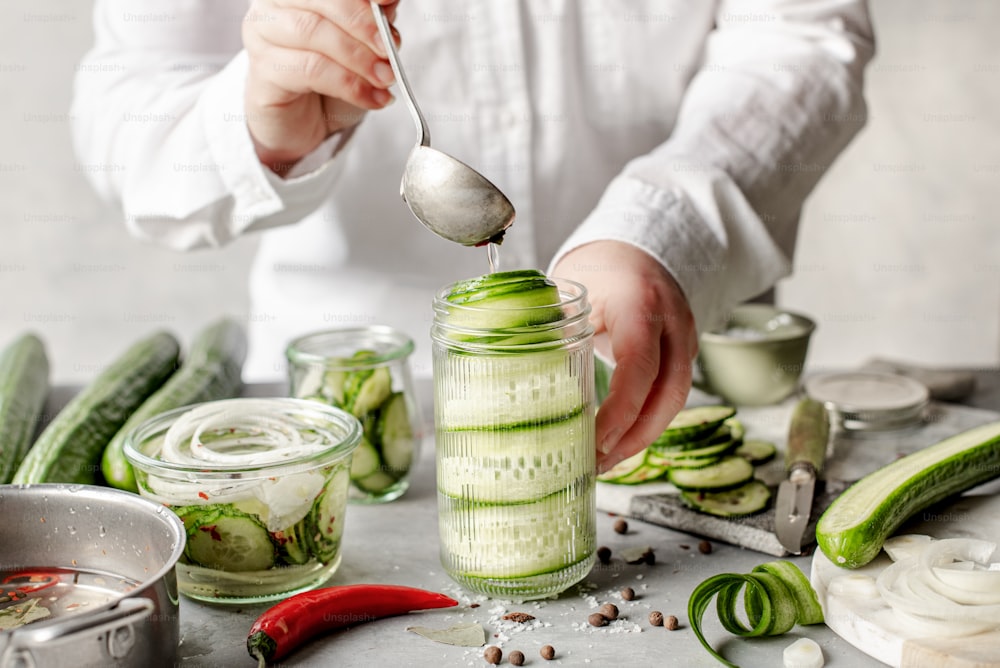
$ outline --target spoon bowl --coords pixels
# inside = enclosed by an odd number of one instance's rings
[[[419,139],[407,158],[400,186],[400,194],[415,217],[427,228],[442,238],[467,246],[480,246],[489,243],[500,243],[506,230],[514,221],[515,211],[507,197],[491,182],[476,170],[450,155],[430,147],[429,129],[412,93],[401,65],[387,19],[381,6],[374,0],[370,0],[374,16],[399,88],[417,127]]]

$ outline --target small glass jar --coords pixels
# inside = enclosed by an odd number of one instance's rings
[[[436,454],[441,560],[448,575],[471,591],[517,600],[537,599],[558,593],[583,579],[594,565],[596,533],[595,486],[595,412],[593,338],[585,287],[574,282],[555,280],[560,292],[562,316],[554,322],[532,324],[552,318],[538,316],[544,309],[551,314],[553,305],[503,311],[502,321],[522,324],[502,329],[484,325],[497,322],[496,309],[454,304],[446,300],[453,286],[441,290],[434,301],[433,346]]]
[[[341,561],[341,539],[347,502],[351,456],[362,438],[360,422],[342,410],[312,402],[282,397],[229,399],[188,406],[165,412],[141,424],[126,437],[123,452],[134,469],[139,494],[172,508],[184,523],[188,538],[184,553],[176,568],[179,590],[190,598],[218,603],[252,603],[277,599],[322,585],[333,575]]]
[[[353,503],[380,503],[392,501],[403,495],[410,485],[410,474],[418,459],[422,433],[421,417],[409,361],[415,346],[409,336],[389,326],[368,326],[330,330],[308,334],[291,341],[286,350],[291,396],[309,399],[346,410],[360,420],[364,434],[352,461],[349,501]]]

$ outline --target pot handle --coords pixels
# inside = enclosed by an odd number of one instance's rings
[[[31,668],[37,665],[32,657],[32,650],[39,649],[54,641],[65,641],[79,635],[95,636],[107,631],[106,647],[113,658],[125,657],[135,642],[135,632],[132,625],[150,616],[156,607],[152,600],[142,597],[123,598],[115,607],[103,609],[91,614],[74,615],[45,624],[23,626],[8,633],[6,645],[0,657],[0,668],[16,667]]]

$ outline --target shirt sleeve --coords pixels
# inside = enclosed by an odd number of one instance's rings
[[[246,232],[296,222],[321,205],[341,169],[342,161],[332,159],[349,139],[350,130],[334,135],[298,164],[284,180],[259,163],[247,126],[243,101],[248,59],[241,46],[240,28],[247,5],[245,0],[180,1],[176,0],[96,0],[94,8],[95,44],[77,68],[71,115],[74,147],[85,172],[102,198],[120,203],[131,234],[180,250],[221,245]]]
[[[688,87],[671,137],[649,154],[634,158],[608,186],[597,206],[560,248],[551,265],[572,249],[597,240],[620,240],[649,252],[674,276],[687,296],[700,331],[715,325],[733,305],[762,294],[789,273],[802,203],[830,164],[866,122],[866,108],[863,96],[863,70],[875,52],[867,6],[863,0],[726,0],[719,3],[715,29],[708,38],[702,65]]]

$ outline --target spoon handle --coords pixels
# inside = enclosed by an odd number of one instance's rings
[[[370,0],[375,20],[387,52],[389,61],[395,76],[397,83],[412,116],[420,136],[419,146],[430,146],[430,133],[426,121],[417,104],[411,90],[399,58],[394,41],[392,37],[389,24],[381,6],[374,0]]]

